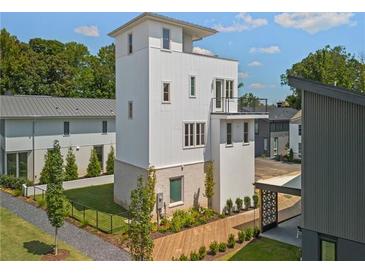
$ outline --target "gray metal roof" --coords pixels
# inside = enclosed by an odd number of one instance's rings
[[[267,111],[269,115],[269,120],[274,120],[272,121],[279,120],[290,120],[298,111],[299,110],[287,107],[285,107],[267,106]],[[254,108],[252,107],[244,107],[243,109],[244,111],[248,111],[265,112],[265,106],[259,106]]]
[[[43,117],[115,117],[116,108],[115,99],[73,98],[56,97],[46,96],[17,95],[12,96],[5,95],[0,97],[0,118],[20,118]]]

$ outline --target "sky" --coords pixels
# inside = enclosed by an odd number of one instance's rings
[[[221,57],[233,58],[239,61],[239,80],[244,83],[244,88],[239,93],[251,92],[261,98],[268,98],[271,104],[284,99],[291,92],[288,86],[280,86],[280,75],[295,63],[299,62],[310,53],[322,48],[327,45],[334,46],[340,45],[345,47],[347,51],[358,57],[365,56],[365,13],[200,13],[191,13],[159,13],[164,15],[201,25],[217,29],[219,33],[201,40],[194,43],[197,51],[210,52]],[[64,42],[76,41],[87,45],[92,54],[96,54],[99,48],[112,43],[113,39],[106,34],[140,14],[138,13],[0,13],[0,27],[5,28],[23,42],[27,42],[32,38],[38,37],[46,39],[54,39]]]

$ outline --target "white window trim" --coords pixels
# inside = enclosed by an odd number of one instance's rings
[[[200,148],[205,147],[206,141],[206,122],[204,121],[196,121],[195,124],[194,129],[195,127],[194,137],[195,137],[194,141],[195,145],[194,147],[196,148]],[[197,124],[204,124],[204,144],[196,145],[197,128]],[[201,132],[199,138],[201,139]],[[201,143],[201,140],[200,141]]]
[[[195,120],[193,121],[183,121],[182,128],[182,143],[184,151],[186,149],[204,148],[206,146],[207,140],[207,122],[205,121],[199,120]],[[185,146],[185,125],[188,124],[193,124],[193,131],[194,129],[193,138],[193,145],[189,146]],[[202,123],[204,124],[204,144],[198,145],[196,143],[197,128],[197,124],[199,124]],[[189,133],[189,139],[190,137],[190,131]]]
[[[170,52],[172,51],[171,48],[171,29],[167,27],[162,27],[161,44],[161,50],[164,51]],[[164,36],[163,35],[164,29],[169,30],[169,48],[167,49],[163,47],[164,40]]]
[[[184,205],[184,176],[182,175],[183,176],[179,176],[171,177],[169,179],[169,208],[171,208],[179,206]],[[181,179],[181,201],[173,202],[175,203],[170,203],[171,198],[170,195],[171,191],[170,188],[171,180],[175,180],[173,179]]]
[[[224,97],[227,99],[233,99],[234,97],[235,80],[232,78],[224,78]],[[229,81],[233,82],[232,83],[232,96],[230,97],[225,96],[227,95],[226,85],[228,84],[225,84]]]
[[[164,80],[166,81],[162,81],[161,86],[161,103],[164,104],[171,104],[171,87],[172,85],[170,80]],[[169,84],[169,99],[168,101],[164,101],[164,85],[165,83]]]
[[[197,96],[197,76],[193,74],[191,74],[188,76],[188,80],[189,86],[188,88],[189,98],[196,98]],[[194,77],[195,79],[195,95],[191,95],[191,78]]]

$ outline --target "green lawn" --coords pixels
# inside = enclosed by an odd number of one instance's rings
[[[7,261],[11,260],[16,261],[22,260],[23,261],[27,261],[40,260],[43,255],[51,250],[52,250],[53,236],[50,235],[42,231],[33,225],[4,208],[0,207],[0,261]],[[82,261],[90,259],[79,251],[59,240],[59,248],[69,250],[71,255],[66,260],[77,260]]]
[[[79,220],[83,220],[84,209],[83,206],[89,207],[92,209],[85,209],[85,218],[87,223],[104,231],[109,231],[113,224],[113,233],[125,232],[127,227],[125,222],[125,218],[127,215],[127,211],[113,201],[113,184],[105,184],[107,185],[93,186],[76,189],[68,190],[64,192],[68,199],[81,205],[74,204],[73,212],[73,216]],[[110,214],[114,214],[112,220],[111,219]],[[97,209],[98,214],[95,213]]]
[[[299,248],[294,246],[290,245],[277,241],[262,237],[255,240],[244,247],[232,256],[226,259],[230,261],[298,261],[300,257]]]

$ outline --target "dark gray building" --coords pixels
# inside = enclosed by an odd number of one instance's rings
[[[340,88],[294,77],[289,77],[289,84],[293,87],[302,90],[302,121],[303,127],[302,136],[303,140],[302,155],[302,183],[301,187],[303,218],[302,241],[302,254],[303,260],[365,260],[365,95]]]
[[[264,155],[268,157],[275,157],[275,155],[280,155],[285,154],[287,146],[289,142],[289,124],[290,120],[297,112],[297,110],[292,108],[282,107],[268,106],[269,119],[264,119],[256,120],[255,125],[255,156],[260,156]]]

